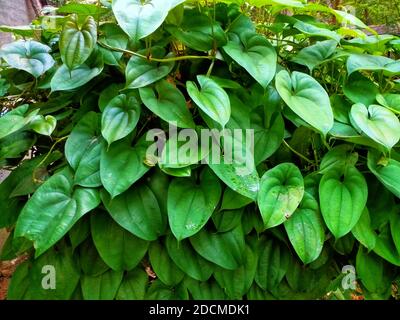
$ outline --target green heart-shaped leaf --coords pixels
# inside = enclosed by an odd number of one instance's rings
[[[349,166],[342,170],[333,170],[329,171],[322,177],[319,188],[320,204],[323,217],[328,228],[336,238],[342,237],[351,231],[360,218],[365,207],[368,195],[368,188],[364,176],[353,166]]]
[[[201,87],[201,90],[199,90],[194,82],[190,81],[187,82],[187,90],[189,95],[200,109],[206,113],[210,117],[217,122],[223,127],[226,125],[229,120],[231,114],[231,110],[229,97],[225,91],[213,80],[203,75],[198,75],[197,79]]]
[[[159,206],[155,197],[151,190],[145,185],[141,185],[132,188],[111,200],[110,196],[106,192],[102,192],[101,196],[103,203],[112,217],[118,224],[138,237],[145,240],[152,241],[157,239],[163,229],[163,222]]]
[[[271,228],[283,223],[285,221],[290,218],[302,200],[304,193],[304,182],[300,171],[294,164],[288,163],[283,163],[266,172],[261,179],[260,186],[260,190],[258,194],[257,202],[261,213],[265,228]]]
[[[246,31],[240,35],[240,40],[236,37],[232,37],[228,44],[223,47],[224,51],[234,60],[246,70],[262,87],[266,88],[271,81],[275,76],[277,60],[277,55],[275,50],[265,37],[251,31]]]
[[[71,70],[83,64],[89,57],[93,51],[97,40],[97,24],[93,17],[88,16],[81,27],[79,24],[77,15],[73,13],[66,21],[60,37],[60,51],[62,60],[66,67]]]
[[[140,105],[135,97],[121,94],[111,100],[107,105],[102,114],[102,134],[110,146],[115,141],[117,141],[125,137],[134,130],[139,120],[141,111]]]
[[[36,256],[40,255],[62,238],[83,215],[99,205],[100,201],[98,190],[94,189],[78,188],[73,189],[73,176],[71,170],[67,168],[51,177],[41,186],[38,189],[26,204],[21,213],[16,226],[15,237],[25,237],[32,241],[36,250]]]
[[[303,120],[316,129],[325,135],[330,131],[333,126],[333,121],[334,119],[329,97],[321,85],[312,77],[306,74],[295,71],[290,75],[287,71],[283,70],[276,75],[276,88],[282,98],[291,110],[299,116]]]
[[[150,35],[161,25],[166,18],[170,10],[183,1],[159,0],[149,0],[145,1],[139,0],[114,0],[112,3],[112,9],[120,27],[135,41],[141,39]]]
[[[364,104],[358,103],[353,105],[351,109],[350,118],[354,126],[366,135],[375,141],[381,144],[390,150],[400,139],[400,121],[393,112],[379,105],[371,105],[367,108]]]
[[[168,211],[169,223],[171,230],[175,237],[179,240],[189,237],[197,233],[207,222],[218,204],[221,194],[221,187],[217,178],[210,169],[207,169],[201,174],[199,186],[194,180],[182,178],[173,180],[170,185],[168,191]]]
[[[22,40],[18,40],[18,41],[3,45],[0,50],[0,58],[3,58],[7,64],[16,69],[23,70],[31,74],[36,78],[42,75],[56,63],[50,54],[51,48],[38,42],[31,40],[26,41]]]

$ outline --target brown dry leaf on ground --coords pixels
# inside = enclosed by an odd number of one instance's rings
[[[7,293],[9,282],[17,266],[26,260],[27,260],[28,256],[25,255],[17,258],[10,261],[0,261],[0,300],[5,300],[7,296]]]

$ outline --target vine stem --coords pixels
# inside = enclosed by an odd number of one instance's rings
[[[211,60],[215,57],[210,55],[206,56],[198,56],[192,55],[180,56],[168,58],[156,58],[150,57],[140,54],[136,52],[125,49],[113,47],[99,41],[98,40],[98,44],[103,47],[110,50],[120,52],[139,57],[143,59],[145,59],[149,61],[160,62],[169,62],[194,59],[206,59]]]
[[[304,160],[309,163],[314,165],[315,164],[314,161],[313,161],[309,159],[305,156],[294,149],[283,139],[284,140],[282,140],[285,146],[291,151]]]

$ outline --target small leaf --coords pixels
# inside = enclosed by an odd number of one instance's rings
[[[56,127],[57,121],[54,117],[50,115],[45,116],[38,115],[32,120],[31,125],[32,129],[36,132],[40,134],[50,136]]]
[[[195,126],[192,116],[187,107],[185,98],[181,91],[173,85],[165,80],[156,83],[155,87],[155,91],[149,87],[139,89],[141,99],[147,108],[165,121],[174,124],[178,127],[185,128],[194,128]]]
[[[21,129],[35,118],[39,110],[32,111],[31,113],[27,114],[29,108],[29,104],[24,104],[6,113],[0,117],[0,139],[4,138]]]
[[[356,128],[362,131],[366,135],[375,141],[381,144],[390,150],[400,139],[400,120],[390,110],[378,105],[371,105],[367,108],[364,104],[358,103],[352,106],[350,115],[350,119]]]
[[[311,72],[318,66],[330,60],[330,59],[335,52],[338,43],[334,40],[326,40],[324,41],[319,41],[315,44],[304,48],[299,51],[299,53],[291,60],[297,63],[308,67]]]
[[[146,1],[136,0],[114,0],[112,3],[112,9],[118,23],[125,32],[135,41],[146,37],[153,33],[163,22],[166,18],[170,9],[174,7],[170,0],[150,0]]]
[[[193,180],[185,178],[177,178],[172,181],[168,190],[168,210],[169,224],[174,235],[179,241],[195,234],[206,224],[218,204],[221,194],[221,187],[217,178],[210,169],[205,169],[200,176],[200,184],[195,183]]]
[[[190,238],[190,241],[195,250],[204,258],[228,270],[235,270],[243,263],[244,259],[245,241],[241,225],[232,230],[224,233],[211,233],[203,229],[194,236]]]
[[[77,14],[72,14],[66,21],[60,37],[60,51],[62,60],[65,65],[70,71],[77,67],[82,65],[89,57],[93,51],[97,40],[97,25],[93,17],[88,16],[82,25],[83,26],[79,26]]]
[[[140,238],[148,241],[152,241],[157,239],[163,229],[162,224],[162,219],[160,209],[157,200],[151,190],[146,185],[136,186],[111,200],[109,196],[106,192],[102,192],[101,196],[103,203],[115,221],[124,228]]]
[[[164,62],[156,62],[140,57],[136,56],[132,56],[128,62],[125,72],[126,80],[126,89],[135,89],[145,87],[165,77],[170,73],[174,66],[174,61]],[[169,55],[165,56],[165,49],[161,47],[154,47],[148,50],[142,50],[138,51],[138,53],[146,56],[151,53],[151,58],[167,58],[171,56]]]
[[[16,69],[23,70],[31,74],[36,78],[42,75],[54,65],[55,61],[49,53],[51,48],[41,43],[31,40],[26,41],[24,40],[18,40],[18,41],[3,45],[0,50],[0,58],[3,58],[7,64]]]
[[[117,293],[123,278],[123,272],[118,272],[110,270],[96,277],[84,275],[81,280],[81,285],[83,297],[86,300],[110,300],[114,299]]]
[[[108,143],[109,145],[115,141],[119,140],[125,137],[135,129],[140,117],[140,105],[136,98],[132,96],[128,96],[124,94],[120,94],[111,100],[107,105],[102,114],[102,134]]]
[[[229,97],[225,91],[213,80],[203,75],[198,75],[197,79],[201,87],[201,90],[198,89],[194,82],[188,81],[187,84],[187,90],[189,95],[198,106],[203,111],[214,120],[218,122],[223,128],[229,120],[231,114],[231,110]]]
[[[368,195],[368,188],[364,176],[353,166],[349,166],[342,170],[332,170],[327,172],[321,179],[319,190],[321,211],[326,224],[329,229],[336,238],[342,237],[349,233],[357,223],[361,216],[366,204]]]
[[[277,56],[276,51],[264,36],[251,31],[246,31],[241,34],[239,38],[235,37],[229,41],[227,45],[223,47],[224,51],[234,60],[240,65],[265,89],[274,77],[276,72]]]
[[[282,98],[291,110],[299,116],[303,120],[316,129],[325,135],[330,131],[333,126],[333,121],[334,119],[329,97],[323,88],[315,79],[308,75],[296,71],[290,76],[287,71],[280,71],[276,77],[276,88]]]
[[[271,228],[280,224],[290,218],[302,200],[304,193],[304,182],[300,171],[294,164],[288,163],[283,163],[266,172],[261,179],[260,185],[260,189],[257,200],[265,228]]]

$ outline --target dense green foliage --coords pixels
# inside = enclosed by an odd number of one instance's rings
[[[59,16],[35,21],[42,29],[10,28],[20,39],[1,48],[0,95],[3,110],[0,119],[0,166],[13,172],[0,186],[0,226],[12,229],[0,259],[10,259],[28,251],[30,259],[19,266],[11,281],[8,299],[284,299],[349,298],[359,294],[369,299],[388,299],[399,281],[400,251],[400,156],[399,152],[400,128],[400,63],[396,59],[400,39],[390,35],[366,36],[363,32],[367,27],[363,22],[345,12],[298,0],[252,0],[252,7],[239,0],[214,3],[174,0],[101,0],[98,5],[70,4],[59,9]],[[245,151],[246,169],[223,153],[218,164],[209,160],[210,150],[201,145],[196,153],[171,161],[173,149],[184,155],[187,145],[175,140],[188,129],[199,131],[204,128],[249,130],[254,133],[254,151],[240,139],[240,154]],[[145,137],[156,128],[167,130],[167,141],[161,155],[151,153],[153,143]],[[42,289],[43,266],[54,265],[56,272],[56,290]],[[341,271],[344,266],[355,266],[356,288],[347,279],[352,275]],[[314,17],[323,15],[335,16],[339,24],[330,26]],[[149,269],[154,271],[155,279],[148,277]]]

